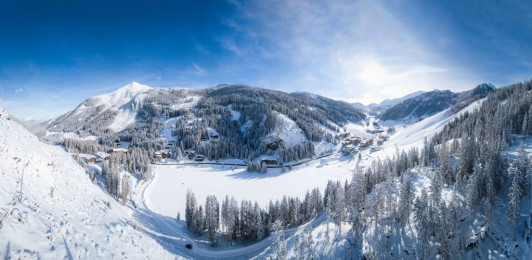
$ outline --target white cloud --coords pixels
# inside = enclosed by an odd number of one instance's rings
[[[238,5],[239,11],[235,20],[231,20],[231,26],[247,36],[249,41],[258,43],[270,57],[289,64],[289,71],[283,71],[278,75],[266,79],[267,86],[290,91],[304,90],[336,98],[360,101],[364,103],[405,95],[418,90],[451,89],[456,91],[473,87],[476,82],[472,77],[456,68],[443,57],[423,44],[414,28],[407,28],[385,5],[375,1],[271,1],[260,1]],[[225,39],[222,46],[240,55],[250,55],[257,44],[236,46],[234,41]],[[234,22],[243,20],[237,27]],[[252,55],[261,55],[260,51]]]
[[[23,92],[23,89],[21,88],[19,88],[15,90],[15,94],[17,94]]]

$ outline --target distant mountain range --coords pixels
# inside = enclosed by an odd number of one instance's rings
[[[157,148],[158,140],[162,138],[167,142],[176,142],[182,144],[182,149],[191,149],[211,154],[218,159],[229,156],[233,158],[245,158],[258,156],[262,154],[273,154],[289,160],[312,156],[319,152],[314,145],[324,140],[332,145],[334,135],[347,123],[357,123],[366,119],[366,115],[347,103],[307,93],[288,93],[240,85],[224,85],[203,89],[154,88],[136,83],[131,83],[111,93],[87,99],[71,111],[42,126],[43,130],[39,134],[42,138],[61,142],[62,138],[75,138],[85,140],[96,140],[105,145],[112,145],[115,140],[128,141],[134,146],[151,147]],[[236,153],[232,146],[241,147]],[[211,136],[217,136],[217,141],[211,140]],[[290,156],[293,152],[296,156]]]
[[[457,111],[474,101],[485,96],[489,93],[495,91],[495,87],[491,84],[484,83],[471,90],[459,93],[455,93],[448,90],[435,90],[428,92],[419,91],[397,99],[388,99],[378,104],[372,104],[365,106],[359,103],[352,104],[354,107],[362,111],[375,114],[380,121],[393,121],[397,122],[410,123],[435,114],[453,106],[453,111]]]
[[[384,100],[382,103],[365,106],[361,104],[351,104],[304,92],[288,93],[241,85],[224,84],[205,89],[163,88],[155,88],[133,82],[111,93],[87,99],[71,111],[53,120],[40,123],[31,122],[31,128],[41,139],[57,143],[66,138],[97,142],[102,145],[113,145],[117,140],[129,142],[133,146],[159,148],[166,146],[162,142],[169,142],[181,144],[183,149],[191,149],[211,154],[213,158],[242,158],[255,157],[264,154],[272,154],[286,160],[295,160],[320,154],[334,145],[334,136],[342,132],[342,128],[348,123],[357,123],[366,120],[367,114],[374,114],[378,120],[402,123],[414,122],[451,107],[461,108],[493,91],[495,87],[490,84],[482,84],[469,91],[458,93],[436,90],[428,92],[419,91],[400,98]],[[234,145],[244,147],[237,153],[231,152]],[[211,136],[217,136],[217,141],[211,140]],[[324,146],[322,141],[329,144]]]

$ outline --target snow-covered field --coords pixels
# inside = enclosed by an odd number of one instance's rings
[[[184,217],[186,193],[188,189],[194,192],[199,203],[204,204],[207,195],[215,195],[221,201],[226,195],[233,196],[239,201],[244,199],[258,202],[262,206],[267,206],[270,200],[282,199],[283,195],[304,197],[307,190],[317,187],[323,192],[328,180],[339,180],[344,181],[351,178],[354,167],[354,163],[341,162],[336,159],[332,160],[323,159],[324,164],[327,160],[327,165],[320,166],[320,160],[313,162],[308,166],[295,167],[292,171],[281,173],[279,169],[269,169],[267,174],[252,172],[247,172],[245,168],[203,166],[160,165],[154,166],[155,176],[144,193],[147,207],[160,214],[171,217],[176,217],[178,211]]]
[[[43,144],[23,127],[10,119],[8,114],[0,110],[0,256],[6,259],[95,259],[131,258],[136,259],[156,256],[160,259],[176,258],[149,235],[135,228],[133,215],[130,209],[121,205],[109,196],[97,185],[92,183],[83,169],[60,147]]]

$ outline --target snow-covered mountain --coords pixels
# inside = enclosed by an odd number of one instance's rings
[[[495,91],[495,87],[491,84],[483,83],[471,90],[459,93],[455,93],[448,90],[436,90],[424,93],[414,95],[414,97],[407,98],[383,111],[378,116],[380,120],[384,121],[391,120],[396,122],[409,123],[431,116],[448,108],[453,107],[453,113],[457,112],[471,103],[479,99],[484,97],[491,92]]]
[[[367,116],[347,103],[311,94],[288,93],[240,85],[220,85],[212,88],[196,89],[153,88],[136,83],[132,83],[112,93],[87,99],[73,110],[49,123],[46,127],[46,133],[40,133],[42,138],[62,142],[61,138],[75,138],[85,140],[98,140],[104,144],[111,145],[115,139],[130,141],[134,146],[143,141],[156,142],[160,136],[167,141],[182,142],[185,149],[193,149],[214,158],[246,158],[267,153],[283,153],[286,160],[295,160],[297,156],[292,156],[296,151],[306,150],[298,153],[306,158],[315,155],[314,143],[325,140],[332,143],[333,133],[337,133],[342,126],[348,123],[358,123]],[[284,122],[292,122],[293,127],[287,128],[278,126]],[[216,146],[210,142],[211,136],[216,136]],[[230,148],[234,146],[244,147],[241,151]],[[302,133],[295,136],[285,131]]]
[[[363,112],[368,113],[377,114],[384,110],[385,110],[403,101],[408,99],[413,98],[426,92],[424,91],[417,91],[410,94],[406,95],[402,97],[391,99],[385,99],[379,103],[372,103],[367,105],[363,105],[363,104],[358,102],[354,103],[352,103],[353,107]]]
[[[80,259],[143,258],[156,255],[166,259],[176,257],[169,253],[150,236],[136,228],[136,221],[131,215],[130,209],[121,205],[109,196],[96,184],[92,183],[84,170],[61,147],[44,144],[22,126],[10,118],[9,114],[0,108],[0,256],[6,259]]]
[[[83,128],[89,125],[99,124],[115,132],[122,131],[136,121],[138,109],[142,104],[148,93],[153,88],[133,82],[111,93],[90,98],[80,104],[73,110],[59,117],[49,124],[49,129],[69,128],[73,126],[77,128]]]
[[[429,116],[448,108],[454,104],[455,104],[459,95],[448,90],[444,91],[436,90],[433,91],[427,92],[405,100],[385,110],[379,115],[379,119],[384,121],[391,120],[402,122],[403,121],[415,121],[420,118]]]
[[[424,91],[417,91],[399,98],[389,99],[385,99],[379,103],[372,103],[368,105],[369,108],[373,110],[382,110],[387,109],[395,105],[400,103],[405,100],[410,99],[423,94],[427,92]]]

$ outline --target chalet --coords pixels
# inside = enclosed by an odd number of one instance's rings
[[[365,131],[372,134],[378,133],[381,133],[385,131],[382,129],[369,129]]]
[[[155,158],[160,159],[165,159],[170,157],[170,154],[168,152],[164,151],[157,151],[155,154]]]
[[[361,141],[359,145],[359,146],[364,147],[371,146],[369,145],[373,144],[373,139],[367,139],[362,141]]]
[[[347,139],[341,144],[344,146],[351,145],[355,145],[355,146],[359,144],[361,141],[361,139],[357,137],[352,137]]]
[[[354,145],[347,145],[342,148],[342,150],[341,150],[344,156],[348,156],[356,154],[358,151],[357,147]]]
[[[195,159],[195,161],[204,161],[204,159],[205,159],[203,155],[197,155]]]
[[[261,160],[261,164],[263,163],[267,165],[277,165],[278,163],[277,159],[271,158],[264,158]]]
[[[87,163],[92,163],[90,164],[96,163],[96,157],[92,155],[88,155],[86,158]]]
[[[102,152],[98,152],[94,155],[96,158],[96,162],[108,161],[107,160],[109,159],[110,155],[108,153]]]
[[[378,135],[380,136],[378,137],[384,141],[388,140],[389,138],[389,136],[384,134],[380,134],[382,135]]]
[[[161,150],[154,153],[154,157],[155,161],[166,162],[168,158],[172,157],[171,156],[171,153],[165,150]]]
[[[129,154],[130,152],[130,150],[123,148],[114,148],[113,150],[112,148],[112,153],[115,154],[123,153],[125,154]]]
[[[350,133],[348,132],[346,133],[344,133],[336,135],[336,139],[341,139],[346,138],[350,136]]]
[[[186,151],[185,154],[188,158],[189,159],[193,159],[195,155],[195,153],[191,151]]]

